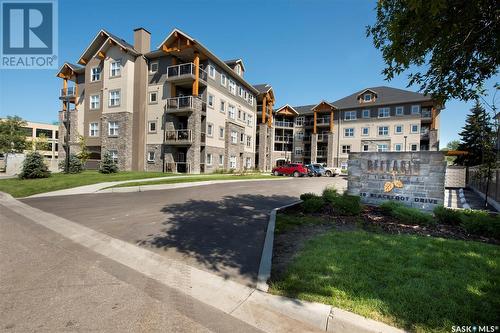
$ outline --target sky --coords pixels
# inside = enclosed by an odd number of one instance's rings
[[[202,43],[221,59],[242,58],[246,66],[245,79],[252,84],[267,83],[272,84],[276,97],[276,107],[284,104],[297,105],[315,104],[324,99],[332,101],[346,96],[364,88],[384,85],[407,90],[407,76],[403,75],[387,82],[381,73],[384,67],[381,52],[374,47],[371,39],[366,37],[366,26],[374,23],[376,0],[337,0],[239,1],[235,0],[189,1],[139,1],[123,0],[119,1],[89,0],[84,1],[58,0],[59,38],[59,65],[66,61],[75,63],[100,29],[103,28],[133,44],[133,28],[143,27],[151,32],[152,48],[156,48],[172,29],[177,28],[185,32]],[[57,97],[63,81],[55,77],[57,70],[0,70],[0,116],[17,115],[27,120],[52,123],[57,120],[57,112],[62,107]],[[451,140],[456,139],[472,103],[450,100],[441,114],[440,127],[440,139],[442,148]],[[486,82],[485,87],[491,89],[498,76]],[[419,87],[410,87],[409,90],[417,91]]]

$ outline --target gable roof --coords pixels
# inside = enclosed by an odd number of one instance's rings
[[[69,77],[76,73],[77,74],[84,73],[85,69],[86,68],[67,62],[65,62],[60,68],[55,76],[59,77],[64,78],[62,77],[71,78]]]
[[[102,28],[96,35],[92,41],[79,58],[78,63],[83,64],[89,61],[103,45],[106,41],[110,40],[118,45],[135,56],[138,56],[140,53],[136,50],[135,50],[133,46],[124,40],[115,35],[110,33]]]
[[[406,90],[384,86],[367,88],[340,99],[333,102],[334,105],[341,109],[357,108],[363,105],[370,106],[377,106],[382,105],[403,103],[431,101],[431,97],[423,94]],[[368,90],[369,90],[377,95],[376,101],[364,104],[360,104],[358,100],[359,95]]]
[[[224,64],[225,62],[228,66],[232,68],[233,67],[237,64],[239,63],[244,71],[245,71],[245,67],[241,58],[236,59],[224,60]]]
[[[336,106],[324,100],[323,100],[320,102],[312,108],[313,110],[320,106],[320,105],[325,104],[334,109],[339,109]]]
[[[261,84],[253,85],[253,87],[257,90],[259,94],[270,92],[268,91],[272,89],[272,86],[266,83],[267,84]]]
[[[288,104],[286,104],[284,105],[279,108],[275,110],[275,113],[277,113],[284,109],[288,108],[289,109],[294,112],[294,113],[298,115],[299,114],[295,108],[294,108]]]

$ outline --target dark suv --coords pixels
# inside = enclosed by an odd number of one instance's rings
[[[308,175],[308,169],[304,167],[304,165],[300,163],[288,163],[281,166],[273,168],[272,172],[275,176],[288,175],[292,175],[295,177],[301,177],[307,175]]]

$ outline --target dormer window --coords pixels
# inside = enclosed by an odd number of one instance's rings
[[[241,67],[242,66],[238,65],[236,67],[236,73],[241,76]]]
[[[371,101],[372,99],[372,94],[364,94],[364,101],[367,102]]]

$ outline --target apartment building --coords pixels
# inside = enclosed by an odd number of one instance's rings
[[[264,156],[268,159],[266,165],[258,165],[263,170],[267,170],[286,161],[309,163],[325,163],[330,166],[346,167],[349,152],[401,151],[439,150],[438,130],[439,126],[439,113],[443,108],[428,96],[419,93],[388,87],[387,86],[367,88],[333,102],[322,101],[316,105],[295,106],[285,105],[273,111],[272,121],[268,125],[270,151],[266,152],[259,150],[257,160]]]
[[[202,44],[182,31],[175,29],[152,51],[150,46],[151,34],[143,28],[134,29],[134,45],[104,30],[99,31],[78,60],[78,65],[65,63],[56,75],[64,80],[60,96],[62,107],[60,113],[60,134],[65,143],[59,147],[60,157],[66,156],[65,147],[69,147],[71,154],[79,150],[78,136],[82,135],[91,154],[91,159],[99,159],[106,151],[116,160],[121,170],[167,171],[193,173],[212,172],[218,169],[236,169],[251,168],[255,165],[256,117],[258,90],[244,79],[245,67],[242,59],[221,60]]]

